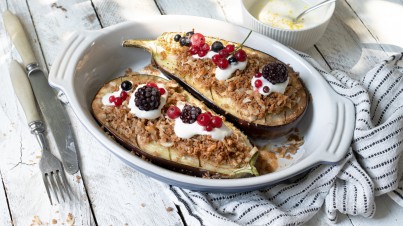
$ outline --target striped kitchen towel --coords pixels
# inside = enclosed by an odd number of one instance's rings
[[[387,193],[394,200],[403,206],[403,183],[400,179],[403,171],[403,163],[401,158],[403,137],[403,53],[394,56],[376,66],[371,70],[359,81],[350,78],[346,73],[339,71],[326,72],[309,55],[298,53],[305,59],[313,65],[324,77],[337,93],[353,101],[356,112],[356,124],[352,144],[344,159],[337,164],[316,166],[292,182],[288,181],[256,191],[228,194],[197,192],[171,186],[167,187],[167,192],[181,208],[189,225],[298,225],[307,221],[315,215],[323,205],[330,222],[336,222],[338,213],[372,217],[376,211],[374,197]]]

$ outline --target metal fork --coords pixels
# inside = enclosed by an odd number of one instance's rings
[[[31,131],[31,133],[35,135],[42,150],[42,155],[39,164],[47,194],[49,198],[51,205],[53,205],[51,193],[54,196],[59,204],[61,198],[64,202],[67,198],[71,200],[70,191],[65,174],[63,166],[59,159],[54,156],[50,151],[46,138],[44,134],[45,130],[45,126],[39,114],[33,92],[28,78],[20,64],[14,60],[10,64],[10,75],[14,90],[23,109]]]

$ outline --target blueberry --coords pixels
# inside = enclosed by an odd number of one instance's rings
[[[182,35],[176,34],[174,37],[174,41],[177,42],[180,40],[181,36]]]
[[[223,49],[224,49],[224,45],[219,41],[215,41],[212,45],[211,49],[213,50],[211,51],[218,52]]]
[[[131,90],[132,86],[132,83],[130,81],[126,80],[122,82],[121,85],[122,90],[127,91]]]
[[[191,39],[190,38],[186,38],[186,42],[185,45],[189,47],[191,46]]]
[[[181,37],[179,41],[179,42],[181,46],[185,46],[187,42],[187,38],[185,37]]]
[[[231,56],[228,60],[229,63],[233,65],[237,64],[238,62],[238,60],[233,56]]]

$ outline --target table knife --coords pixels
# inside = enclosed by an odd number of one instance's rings
[[[65,171],[70,174],[75,174],[78,170],[78,163],[77,154],[74,136],[69,118],[67,113],[58,98],[54,90],[49,84],[45,73],[39,66],[34,55],[26,34],[17,16],[13,15],[10,11],[6,10],[3,14],[3,19],[5,26],[7,32],[11,38],[22,59],[23,63],[26,68],[31,86],[37,101],[39,107],[44,117],[46,124],[53,134]]]

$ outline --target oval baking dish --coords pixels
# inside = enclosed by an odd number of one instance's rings
[[[123,48],[121,44],[126,39],[154,39],[165,31],[186,31],[194,29],[206,35],[218,37],[240,43],[249,34],[247,29],[218,20],[189,16],[156,16],[123,23],[100,30],[94,31],[83,31],[74,33],[56,59],[52,66],[49,78],[49,84],[65,93],[73,110],[83,125],[109,150],[127,164],[137,170],[154,178],[169,184],[195,190],[229,192],[253,190],[269,185],[288,178],[321,163],[333,163],[339,161],[345,154],[351,142],[354,125],[354,108],[351,102],[335,93],[319,73],[299,55],[283,45],[271,39],[257,33],[252,33],[245,45],[269,54],[290,65],[297,71],[312,96],[311,103],[303,119],[298,127],[304,139],[304,144],[297,161],[272,173],[256,177],[226,180],[198,178],[175,172],[152,164],[132,154],[113,140],[109,139],[99,126],[91,114],[91,103],[96,93],[107,81],[122,75],[127,68],[131,68],[135,71],[149,64],[151,59],[149,53],[141,49]]]

